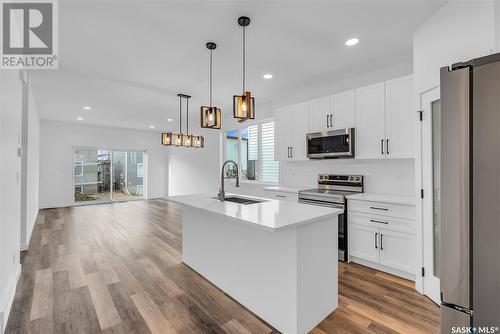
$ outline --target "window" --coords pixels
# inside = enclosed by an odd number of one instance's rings
[[[136,188],[136,193],[139,195],[143,195],[143,185],[137,185]]]
[[[83,161],[76,161],[74,162],[75,176],[83,176]]]
[[[137,163],[137,177],[143,177],[144,175],[144,170],[143,163]],[[135,152],[134,153],[135,155]]]
[[[264,122],[233,130],[225,131],[225,154],[226,160],[233,160],[239,163],[241,174],[241,180],[258,181],[269,183],[278,183],[279,173],[279,162],[274,160],[274,121],[264,121]],[[226,171],[228,177],[232,177],[235,173],[234,167],[229,167]]]
[[[82,193],[83,193],[83,186],[75,186],[75,194]]]

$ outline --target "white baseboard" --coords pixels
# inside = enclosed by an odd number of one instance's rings
[[[416,274],[410,273],[396,269],[395,269],[366,260],[351,256],[349,256],[349,262],[354,262],[371,268],[391,274],[397,276],[410,280],[415,282],[416,278]]]
[[[12,306],[17,286],[21,272],[21,266],[19,263],[17,271],[15,275],[11,280],[6,288],[6,292],[3,299],[0,304],[0,333],[4,333],[5,329],[8,319]]]

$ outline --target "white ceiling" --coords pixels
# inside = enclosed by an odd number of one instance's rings
[[[57,71],[32,71],[32,80],[37,105],[42,118],[76,122],[76,117],[83,116],[85,123],[131,128],[146,129],[152,124],[157,128],[178,128],[178,91],[192,95],[190,113],[197,121],[199,106],[208,102],[208,52],[205,47],[206,41],[215,41],[218,46],[214,54],[214,102],[223,107],[223,113],[232,113],[232,95],[241,93],[241,30],[236,21],[241,14],[251,17],[252,22],[247,31],[247,86],[255,96],[258,106],[289,98],[300,91],[311,90],[339,79],[406,61],[412,61],[412,34],[419,25],[442,5],[443,1],[254,1],[200,1],[61,1],[59,5],[59,31],[60,67]],[[360,37],[360,43],[350,49],[344,45],[345,40],[353,36]],[[269,81],[262,78],[264,73],[272,73],[275,77]],[[92,106],[92,111],[83,111],[85,105]],[[168,123],[166,118],[173,118],[174,122]]]

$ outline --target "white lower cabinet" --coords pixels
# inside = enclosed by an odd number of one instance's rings
[[[403,210],[401,204],[381,203],[372,201],[348,200],[348,242],[349,260],[400,276],[410,279],[415,279],[415,221],[413,217],[401,218],[399,212],[413,212],[414,206],[408,206],[407,210]],[[372,208],[385,208],[374,214]]]
[[[407,272],[412,272],[414,269],[413,265],[414,263],[414,252],[413,235],[384,229],[380,229],[379,233],[380,237],[380,264],[386,266]]]
[[[379,252],[377,244],[378,240],[379,229],[378,228],[362,225],[355,224],[351,224],[349,232],[350,236],[349,249],[349,254],[356,257],[370,261],[375,262],[379,262]]]

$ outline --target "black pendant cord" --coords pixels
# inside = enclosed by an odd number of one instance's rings
[[[187,108],[186,115],[186,134],[189,135],[189,98],[186,98],[186,104]]]
[[[213,68],[212,70],[213,65],[212,63],[213,61],[212,56],[213,52],[214,51],[210,50],[210,65],[209,74],[210,78],[209,85],[209,102],[210,110],[212,107],[212,95],[213,77]]]
[[[179,133],[182,134],[182,97],[179,97],[179,111],[180,119],[179,117],[180,122],[179,129]]]
[[[243,93],[245,93],[245,85],[246,67],[246,45],[245,30],[245,26],[243,26],[243,77],[242,87],[243,85]]]

